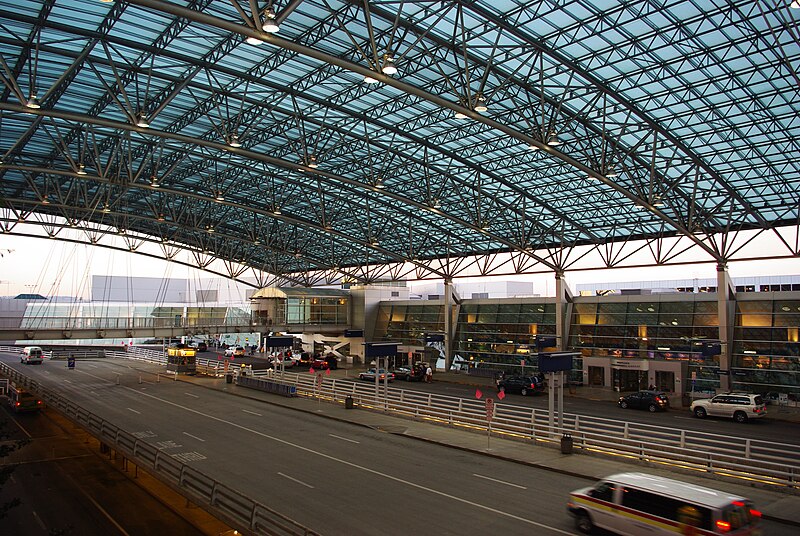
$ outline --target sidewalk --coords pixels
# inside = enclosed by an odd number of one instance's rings
[[[675,478],[676,468],[667,466],[662,468],[622,462],[609,458],[584,454],[562,454],[556,442],[538,441],[534,444],[503,439],[463,430],[356,408],[348,410],[343,405],[327,403],[320,404],[316,399],[301,397],[289,398],[270,394],[227,383],[224,378],[212,378],[183,376],[178,379],[207,388],[217,390],[318,416],[432,443],[536,467],[563,474],[596,480],[608,475],[620,472],[640,471]],[[677,475],[678,479],[744,496],[753,500],[765,518],[800,526],[800,496],[734,482],[700,477],[688,472]],[[458,374],[435,374],[436,381],[449,381],[482,387],[495,385],[491,378],[479,378]],[[352,371],[331,371],[331,376],[338,377],[353,376]]]

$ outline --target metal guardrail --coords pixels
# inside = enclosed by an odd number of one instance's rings
[[[50,407],[54,408],[81,426],[103,443],[110,445],[143,468],[151,469],[154,475],[179,489],[191,500],[209,507],[216,515],[234,525],[244,526],[256,534],[299,536],[314,536],[319,534],[261,503],[251,499],[235,489],[176,459],[157,447],[139,438],[49,389],[5,364],[0,362],[0,372],[13,381],[36,393]]]
[[[571,434],[574,447],[588,453],[619,456],[650,464],[664,464],[684,469],[705,472],[719,476],[741,478],[800,492],[800,449],[797,444],[779,443],[688,430],[684,430],[567,413],[561,426],[550,424],[549,414],[543,410],[504,403],[494,405],[494,415],[488,432],[494,436],[523,441],[538,442],[557,447],[563,434]],[[431,423],[457,427],[487,433],[486,407],[483,401],[389,387],[384,394],[382,387],[377,394],[374,384],[355,381],[322,377],[321,383],[316,375],[268,370],[258,376],[266,376],[276,382],[294,386],[298,396],[312,397],[343,405],[349,396],[358,407],[427,421]],[[131,352],[120,353],[119,357],[133,357]]]

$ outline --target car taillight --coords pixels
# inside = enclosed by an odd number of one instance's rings
[[[20,402],[16,402],[15,405],[15,407],[19,407],[20,406]]]
[[[41,400],[37,400],[37,405],[41,405],[42,403],[42,401]]]
[[[717,520],[715,524],[716,524],[717,529],[721,532],[729,532],[731,527],[730,523],[726,521],[722,520]]]
[[[762,515],[760,511],[754,509],[750,509],[749,511],[751,516],[754,518],[759,519],[763,516]]]

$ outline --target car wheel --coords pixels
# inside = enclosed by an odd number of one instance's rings
[[[651,404],[648,406],[648,410],[651,412],[655,412],[657,411],[657,407],[655,404]]]
[[[735,412],[733,417],[736,423],[743,423],[747,422],[747,416],[744,412],[740,411],[736,411],[738,412]]]
[[[700,418],[704,418],[706,417],[706,413],[705,409],[701,407],[699,407],[695,408],[694,412],[695,417]]]
[[[523,387],[520,392],[521,395],[523,396],[527,396],[528,392],[528,390],[527,389]]]
[[[576,515],[575,522],[576,529],[580,532],[584,534],[590,534],[593,532],[594,526],[588,513],[584,512],[581,512]]]
[[[628,402],[624,401],[621,401],[619,404],[622,409],[626,409],[629,407]]]

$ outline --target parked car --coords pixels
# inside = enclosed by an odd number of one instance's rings
[[[17,413],[40,411],[43,407],[43,401],[23,388],[15,385],[14,382],[11,382],[8,390],[8,402],[11,409]]]
[[[619,397],[618,405],[624,409],[630,408],[639,409],[646,409],[651,412],[668,410],[670,404],[668,396],[663,392],[651,390],[644,390]]]
[[[542,393],[545,389],[545,384],[539,377],[533,376],[508,376],[499,380],[497,384],[498,390],[502,390],[508,393],[518,393],[524,396],[531,394]]]
[[[297,362],[298,361],[291,356],[287,355],[272,356],[272,363],[275,369],[280,368],[281,364],[283,364],[283,368],[285,369],[294,367]]]
[[[359,373],[358,377],[361,380],[375,381],[376,373],[376,369],[369,369],[369,370]],[[386,371],[385,369],[379,369],[378,373],[379,375],[379,380],[382,381],[385,379],[389,382],[394,381],[395,377],[394,373]]]
[[[338,360],[335,355],[329,355],[323,358],[318,356],[311,361],[311,368],[323,370],[328,369],[334,370],[338,369]]]
[[[26,364],[42,364],[43,360],[43,352],[41,347],[35,346],[28,346],[23,348],[20,358],[20,362]]]
[[[758,394],[729,392],[731,393],[719,394],[710,399],[701,399],[693,401],[690,407],[691,412],[695,417],[702,418],[713,416],[731,418],[737,422],[743,423],[750,419],[761,418],[767,414],[766,404],[762,396]]]
[[[423,381],[425,378],[425,368],[419,366],[409,367],[405,366],[394,369],[395,378],[398,380],[404,380],[409,382],[414,381]]]
[[[226,348],[224,354],[226,357],[241,356],[245,355],[245,351],[244,347],[240,346],[231,346]]]

